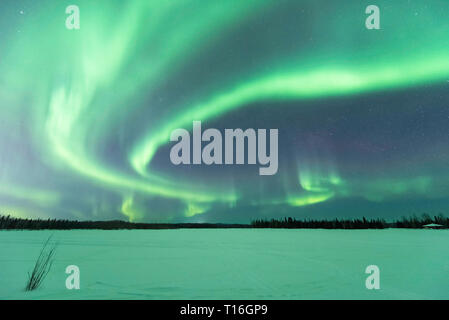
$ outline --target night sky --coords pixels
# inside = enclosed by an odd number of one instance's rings
[[[155,1],[76,0],[68,1],[2,0],[0,4],[0,213],[19,217],[103,220],[116,219],[151,222],[248,222],[254,218],[298,217],[319,218],[377,217],[393,218],[426,212],[430,214],[449,213],[449,2],[445,0],[305,1],[189,1],[185,0]],[[192,129],[193,120],[201,120],[203,128],[279,129],[279,169],[275,176],[259,176],[259,165],[173,165],[170,161],[170,133],[177,128]],[[380,7],[381,30],[367,30],[365,8],[372,3]],[[81,29],[67,30],[65,7],[73,4],[80,6]]]

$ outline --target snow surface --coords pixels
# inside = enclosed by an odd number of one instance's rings
[[[303,230],[263,229],[182,229],[178,230],[130,230],[110,231],[88,230],[60,231],[0,231],[0,299],[449,299],[449,230]],[[52,233],[54,241],[59,242],[53,266],[42,287],[33,292],[24,292],[27,274],[31,270],[44,242]],[[380,266],[380,290],[368,290],[365,286],[365,268],[372,264]],[[80,268],[81,290],[66,290],[65,285],[67,265],[76,265]]]

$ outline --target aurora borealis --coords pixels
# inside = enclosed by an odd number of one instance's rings
[[[449,205],[449,2],[436,0],[358,1],[200,1],[174,0],[7,1],[0,3],[0,213],[21,217],[84,219],[127,219],[131,221],[157,221],[246,222],[257,217],[345,217],[366,216],[395,217],[417,213],[446,213]],[[201,121],[206,128],[279,128],[279,169],[275,176],[259,176],[255,166],[174,166],[169,159],[171,130],[192,127],[193,121]],[[381,30],[367,30],[365,8],[371,4],[379,5],[381,14]],[[65,28],[66,6],[79,5],[81,27],[78,31]]]

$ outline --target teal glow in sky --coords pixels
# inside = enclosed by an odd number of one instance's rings
[[[367,30],[365,8],[372,3],[344,1],[331,4],[326,1],[109,1],[41,2],[19,0],[1,2],[0,36],[0,212],[22,217],[49,217],[79,219],[128,219],[132,221],[193,221],[248,222],[251,218],[289,216],[339,217],[362,216],[392,217],[424,212],[439,213],[449,206],[449,183],[449,42],[449,4],[445,1],[376,1],[381,11],[381,30]],[[279,172],[273,177],[258,176],[256,166],[175,166],[169,161],[170,133],[177,128],[190,129],[196,119],[211,128],[279,128]],[[80,30],[67,30],[65,7],[74,3],[80,7]]]

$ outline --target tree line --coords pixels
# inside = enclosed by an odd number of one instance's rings
[[[252,228],[286,228],[297,229],[301,228],[340,229],[374,229],[397,228],[422,228],[426,225],[431,224],[436,224],[441,225],[445,228],[449,228],[449,219],[441,214],[433,217],[427,214],[423,214],[422,216],[418,217],[414,215],[411,217],[402,217],[401,219],[388,222],[384,219],[377,218],[373,219],[368,219],[364,217],[352,219],[338,219],[338,218],[327,220],[310,219],[300,220],[291,217],[279,219],[261,219],[253,220],[251,224]]]
[[[118,220],[106,221],[82,221],[72,220],[50,219],[24,219],[0,215],[0,230],[10,229],[23,230],[42,230],[47,229],[60,230],[83,229],[97,229],[106,230],[129,229],[168,229],[191,228],[239,228],[250,227],[249,225],[229,224],[197,223],[135,223]]]
[[[252,221],[251,225],[255,228],[279,228],[300,229],[304,228],[317,229],[382,229],[390,227],[386,221],[382,219],[367,219],[364,217],[360,219],[340,219],[336,218],[332,220],[319,220],[315,219],[299,220],[289,217],[290,218],[276,219],[260,219]]]
[[[278,219],[255,219],[249,224],[231,224],[209,223],[135,223],[118,220],[106,221],[85,221],[54,219],[26,219],[0,215],[0,230],[38,230],[51,229],[56,230],[89,229],[114,230],[123,229],[156,229],[205,228],[280,228],[299,229],[303,228],[318,229],[373,229],[396,228],[423,228],[424,225],[431,224],[437,224],[443,226],[443,228],[449,228],[449,219],[441,214],[433,217],[424,213],[421,217],[414,216],[401,218],[401,219],[389,222],[381,218],[369,219],[364,217],[352,219],[306,219],[300,220],[290,217]]]

